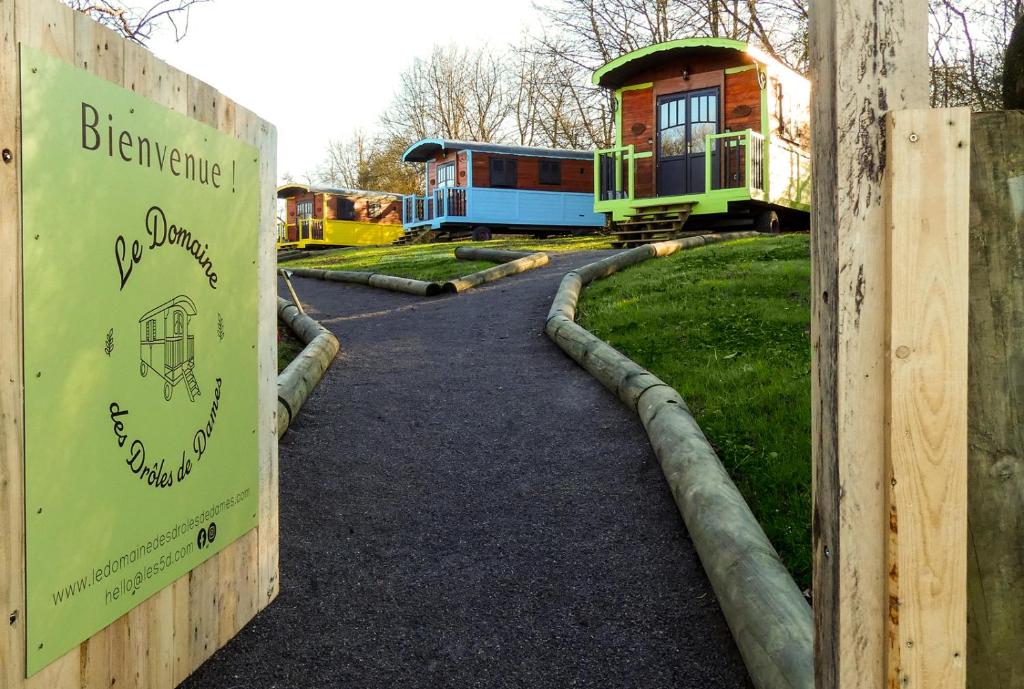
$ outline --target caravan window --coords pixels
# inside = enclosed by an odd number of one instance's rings
[[[298,218],[309,218],[313,216],[313,202],[311,199],[297,202],[296,209],[296,214]]]
[[[350,199],[342,197],[336,197],[336,219],[341,220],[355,220],[355,203]]]
[[[455,186],[455,162],[450,162],[437,166],[437,176],[436,187],[438,188]]]
[[[540,160],[539,183],[549,185],[561,185],[561,161],[557,160]]]
[[[514,188],[517,184],[517,161],[513,159],[509,159],[493,157],[490,160],[490,187],[505,187]]]

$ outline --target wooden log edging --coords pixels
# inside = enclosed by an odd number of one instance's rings
[[[421,296],[431,297],[443,294],[456,294],[477,286],[545,265],[549,262],[549,255],[543,252],[526,252],[460,247],[454,252],[457,259],[468,260],[499,261],[499,265],[442,283],[425,281],[369,272],[292,267],[286,268],[293,274],[302,277],[363,285]]]
[[[277,260],[279,264],[282,261],[286,261],[303,256],[306,252],[299,250],[282,250],[277,252]]]
[[[289,271],[297,276],[339,282],[358,284],[421,296],[436,296],[442,292],[441,284],[436,283],[369,272],[320,269],[296,267],[288,267]]]
[[[563,279],[549,311],[545,332],[559,347],[639,415],[754,685],[759,689],[814,689],[812,610],[684,402],[672,387],[574,322],[580,292],[588,283],[649,259],[708,244],[756,236],[755,231],[705,235],[647,245],[624,251],[570,272]]]
[[[340,345],[336,337],[314,319],[300,312],[295,304],[278,297],[278,317],[306,346],[300,353],[278,376],[278,402],[277,425],[278,438],[282,436],[326,371],[339,351]]]
[[[459,293],[480,285],[546,265],[550,261],[546,252],[524,252],[466,247],[458,247],[455,252],[456,259],[491,261],[499,262],[499,265],[445,282],[442,286],[442,291],[446,293]]]

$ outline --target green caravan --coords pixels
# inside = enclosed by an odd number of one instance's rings
[[[749,227],[768,232],[807,228],[810,199],[809,113],[810,81],[743,41],[717,38],[693,38],[670,41],[642,48],[611,61],[594,72],[593,83],[612,92],[615,115],[615,146],[594,152],[595,211],[609,215],[620,246],[630,246],[683,235],[690,230]]]

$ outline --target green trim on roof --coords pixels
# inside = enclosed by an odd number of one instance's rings
[[[620,94],[624,92],[636,90],[642,90],[652,88],[654,86],[653,82],[646,82],[631,85],[627,85],[616,89],[616,93]]]
[[[704,47],[732,49],[743,52],[748,52],[748,46],[746,42],[733,39],[705,37],[681,39],[656,44],[636,50],[621,56],[609,62],[595,71],[592,77],[592,83],[600,86],[603,78],[618,69],[636,60],[658,52],[680,49]]]

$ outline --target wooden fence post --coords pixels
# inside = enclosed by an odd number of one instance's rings
[[[1024,663],[1019,652],[1024,643],[1024,281],[1020,280],[1024,253],[1024,112],[992,112],[973,115],[971,132],[969,399],[968,453],[969,487],[968,518],[969,529],[967,685],[973,689],[1024,689]]]
[[[885,412],[887,281],[886,252],[886,199],[883,182],[886,160],[884,116],[888,110],[928,106],[927,0],[822,0],[811,7],[812,123],[813,160],[812,237],[813,279],[812,292],[814,508],[813,512],[816,685],[820,689],[880,689],[885,681],[885,616],[887,609],[885,577],[886,515],[884,420]]]

